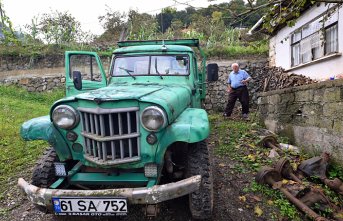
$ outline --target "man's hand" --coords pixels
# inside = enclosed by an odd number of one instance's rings
[[[229,94],[232,90],[232,88],[230,87],[229,88],[228,86],[227,91]]]
[[[242,80],[241,83],[245,85],[247,85],[250,79],[248,78],[249,79]]]

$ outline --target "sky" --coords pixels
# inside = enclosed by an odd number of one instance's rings
[[[156,14],[160,13],[162,8],[170,6],[175,7],[179,10],[181,10],[187,7],[186,5],[178,4],[171,0],[120,0],[122,1],[114,0],[98,0],[94,1],[76,0],[2,0],[5,12],[12,22],[15,29],[17,30],[21,27],[23,29],[25,24],[30,24],[33,17],[45,13],[56,10],[61,11],[69,11],[81,24],[83,31],[89,31],[99,36],[103,31],[103,30],[98,20],[98,17],[105,14],[107,6],[116,11],[127,12],[131,9],[137,10],[141,13],[145,12],[151,14]],[[221,0],[213,1],[210,3],[206,0],[178,0],[178,2],[186,2],[195,7],[205,7],[211,4],[218,4],[224,2],[228,2],[228,0]]]

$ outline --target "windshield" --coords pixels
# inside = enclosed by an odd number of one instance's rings
[[[189,57],[186,55],[164,55],[162,56],[139,56],[119,57],[115,58],[114,67],[111,74],[112,76],[149,75],[165,76],[166,75],[189,75]]]

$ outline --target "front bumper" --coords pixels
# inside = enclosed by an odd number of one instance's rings
[[[48,208],[52,208],[52,197],[60,197],[64,196],[77,197],[100,197],[104,196],[123,197],[127,198],[128,202],[132,204],[154,204],[158,203],[183,196],[193,192],[199,189],[201,181],[201,175],[197,175],[174,183],[170,183],[162,185],[156,185],[149,188],[145,187],[133,188],[109,189],[99,190],[78,190],[56,189],[40,188],[36,186],[32,185],[27,182],[22,178],[18,178],[18,185],[27,195],[30,201],[38,205],[45,206]]]

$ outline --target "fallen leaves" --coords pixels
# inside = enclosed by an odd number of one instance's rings
[[[269,206],[273,205],[275,203],[271,200],[268,200],[267,203]]]
[[[247,156],[247,160],[248,158],[249,160],[254,162],[255,160],[256,162],[256,156],[252,154],[250,154]]]
[[[257,217],[258,217],[262,216],[263,212],[261,208],[257,205],[256,207],[255,205],[254,212]]]
[[[243,202],[246,202],[246,197],[244,196],[239,196],[239,200]]]

